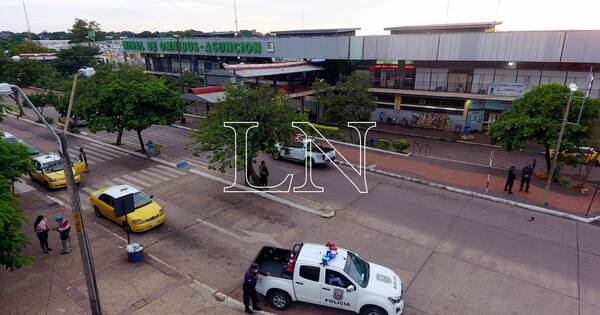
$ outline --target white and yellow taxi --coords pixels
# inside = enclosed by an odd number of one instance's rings
[[[90,203],[97,217],[105,217],[129,230],[133,232],[141,232],[158,226],[166,221],[166,213],[159,204],[152,200],[152,196],[148,196],[143,192],[129,185],[118,185],[114,186],[109,186],[90,193]],[[115,200],[129,194],[133,194],[134,212],[116,217],[114,207]],[[127,223],[125,223],[125,217],[127,217]]]
[[[54,189],[66,187],[66,179],[64,171],[64,165],[59,154],[55,153],[46,153],[33,157],[36,168],[29,173],[31,179],[40,182],[48,189]],[[83,162],[73,164],[72,168],[76,183],[80,183],[80,177],[78,169],[81,169]]]

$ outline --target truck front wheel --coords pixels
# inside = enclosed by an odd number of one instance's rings
[[[268,300],[271,306],[277,310],[280,311],[286,310],[291,304],[291,299],[289,295],[285,292],[280,290],[275,290],[270,293],[268,297]]]
[[[367,305],[369,306],[364,306],[361,310],[360,315],[388,315],[386,311],[379,307],[371,305]]]

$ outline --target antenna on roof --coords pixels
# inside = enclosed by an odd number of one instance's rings
[[[236,0],[232,1],[234,2],[234,14],[235,18],[234,23],[235,21],[235,28],[237,34],[238,31],[238,24],[237,11],[237,7]]]
[[[28,38],[29,41],[31,41],[31,30],[28,15],[26,8],[25,2],[23,0],[22,4],[23,3],[24,12],[27,26]]]

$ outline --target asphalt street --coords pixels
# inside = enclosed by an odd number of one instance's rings
[[[90,161],[90,173],[81,175],[80,193],[87,221],[98,223],[124,237],[121,227],[94,216],[88,203],[90,191],[112,184],[129,183],[152,195],[167,210],[168,220],[161,228],[132,236],[134,240],[143,244],[149,252],[182,272],[240,300],[242,273],[260,248],[267,244],[290,247],[295,243],[334,241],[337,245],[357,252],[366,259],[391,268],[401,276],[406,288],[406,314],[600,314],[600,228],[448,192],[372,174],[367,175],[369,193],[360,194],[335,167],[316,168],[313,175],[315,182],[326,189],[323,193],[303,194],[293,197],[334,208],[337,216],[327,219],[306,213],[255,195],[223,193],[223,184],[119,151],[107,145],[99,145],[84,139],[69,137],[69,145],[75,151],[83,145]],[[144,138],[162,144],[163,158],[173,161],[186,160],[199,170],[205,170],[206,158],[193,156],[185,147],[188,131],[164,126],[156,126],[144,131]],[[10,132],[29,143],[49,151],[56,151],[56,144],[47,130],[21,121],[9,119],[0,124],[0,129]],[[304,165],[262,157],[270,167],[270,183],[277,183],[288,173],[295,174],[294,185],[303,183]],[[299,303],[286,314],[347,314],[337,310]],[[124,145],[136,149],[140,146],[135,133],[125,133]],[[59,202],[69,204],[66,190],[46,192]],[[88,137],[115,142],[112,134],[89,134]]]

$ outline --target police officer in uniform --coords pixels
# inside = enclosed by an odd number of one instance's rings
[[[243,291],[243,300],[245,308],[245,312],[249,314],[253,314],[253,311],[249,307],[249,301],[251,298],[253,307],[252,309],[257,311],[261,311],[261,308],[257,304],[257,297],[256,286],[258,274],[258,265],[253,262],[249,270],[247,270],[244,276]]]

